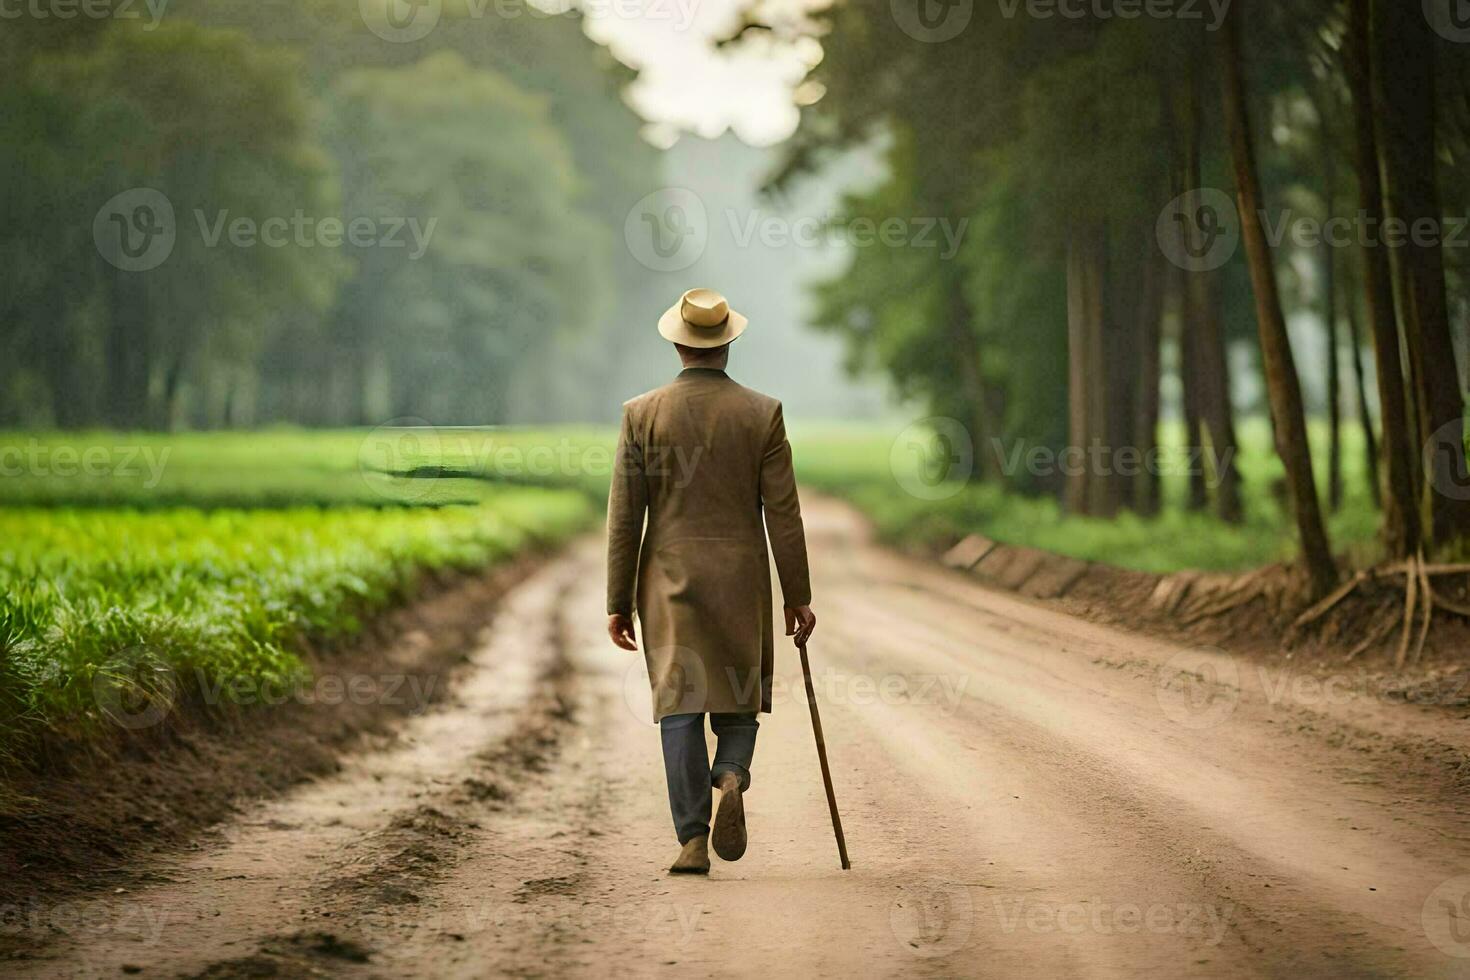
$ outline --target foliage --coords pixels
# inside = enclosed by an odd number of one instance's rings
[[[0,509],[0,757],[20,755],[24,739],[42,729],[73,738],[94,735],[104,726],[116,685],[128,685],[130,715],[147,710],[147,700],[193,697],[203,688],[288,683],[306,670],[299,656],[302,639],[331,639],[355,634],[366,616],[412,596],[425,570],[474,570],[506,558],[533,541],[554,541],[586,525],[592,511],[585,496],[571,491],[502,488],[483,492],[482,504],[431,509],[296,508],[256,511],[179,509],[151,510]]]
[[[319,425],[374,423],[405,415],[472,423],[551,414],[543,396],[569,362],[585,368],[588,346],[568,337],[598,331],[605,348],[647,305],[618,236],[628,206],[656,183],[656,159],[619,91],[630,75],[582,33],[577,16],[487,16],[484,5],[447,4],[444,24],[417,44],[392,44],[372,34],[355,6],[319,0],[254,5],[222,0],[176,0],[162,18],[18,18],[0,39],[0,63],[8,77],[0,98],[0,199],[8,218],[0,238],[0,424],[76,428],[98,424],[159,429],[248,425],[273,420]],[[99,256],[92,223],[105,201],[137,187],[161,191],[174,207],[177,243],[165,262],[144,272],[119,272]],[[200,240],[225,215],[256,223],[307,218],[309,240],[245,247]],[[394,235],[409,248],[321,244],[316,230],[362,218],[379,220],[372,242]],[[562,416],[593,417],[614,379],[579,387],[556,384]],[[422,261],[410,261],[409,218],[431,232]]]
[[[1290,521],[1274,491],[1282,476],[1264,419],[1242,425],[1240,466],[1247,491],[1247,521],[1231,526],[1206,515],[1182,509],[1186,489],[1182,435],[1178,426],[1165,426],[1166,494],[1173,503],[1159,517],[1150,519],[1126,513],[1109,520],[1064,514],[1054,498],[1020,496],[995,483],[957,482],[937,488],[936,500],[906,492],[902,487],[919,485],[914,471],[922,462],[910,454],[890,454],[899,432],[855,427],[792,427],[798,476],[805,484],[850,501],[873,520],[880,534],[890,542],[925,549],[942,548],[974,532],[1005,543],[1029,546],[1126,568],[1161,573],[1184,569],[1243,570],[1296,557]],[[1376,513],[1359,471],[1362,455],[1354,434],[1348,436],[1349,492],[1340,511],[1330,518],[1335,540],[1359,560],[1376,555]]]

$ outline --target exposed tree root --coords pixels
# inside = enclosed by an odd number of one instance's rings
[[[1405,560],[1353,572],[1341,585],[1305,608],[1304,584],[1298,571],[1286,566],[1270,566],[1238,577],[1198,576],[1181,588],[1185,594],[1174,610],[1176,620],[1185,627],[1223,618],[1260,599],[1275,622],[1282,623],[1285,642],[1290,647],[1306,640],[1329,646],[1353,643],[1345,658],[1351,660],[1384,642],[1396,629],[1400,630],[1393,656],[1395,668],[1421,662],[1437,612],[1470,621],[1470,603],[1455,598],[1451,591],[1463,595],[1463,589],[1435,589],[1433,580],[1461,575],[1470,586],[1470,564],[1428,563],[1421,552]]]
[[[1368,649],[1376,645],[1386,639],[1398,622],[1397,616],[1391,614],[1381,618],[1380,623],[1361,641],[1346,654],[1345,660],[1352,661]]]
[[[1416,558],[1410,558],[1406,566],[1407,583],[1406,587],[1403,620],[1403,628],[1399,645],[1395,657],[1395,668],[1401,668],[1404,664],[1411,636],[1420,580],[1416,567]]]

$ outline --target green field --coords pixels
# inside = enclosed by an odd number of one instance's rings
[[[599,510],[587,492],[445,476],[476,463],[457,442],[425,440],[423,434],[283,432],[169,437],[93,433],[46,437],[21,434],[0,438],[0,742],[0,762],[23,759],[29,738],[39,732],[86,739],[129,717],[148,717],[149,703],[186,697],[195,683],[275,685],[289,682],[305,670],[299,654],[305,642],[351,636],[370,615],[412,598],[424,573],[442,569],[471,570],[493,565],[534,542],[552,543],[592,524]],[[526,451],[571,446],[568,433],[546,438],[519,432],[513,442],[497,438],[493,447],[518,446],[525,474],[507,466],[510,481],[537,481],[546,467],[528,462]],[[383,466],[402,467],[411,477],[392,476]],[[499,464],[514,463],[514,453],[500,453]],[[557,472],[554,482],[577,483]]]
[[[532,542],[554,542],[596,523],[611,469],[613,433],[600,428],[399,430],[142,435],[98,432],[0,435],[0,760],[22,758],[28,738],[41,731],[81,739],[107,729],[110,705],[99,689],[134,706],[181,695],[179,677],[280,683],[303,672],[303,643],[353,635],[371,615],[411,598],[423,574],[438,569],[474,570],[506,558]],[[893,449],[902,425],[797,425],[792,430],[799,476],[806,485],[852,500],[892,542],[934,549],[969,532],[1147,571],[1245,568],[1294,555],[1293,534],[1268,488],[1279,472],[1265,425],[1246,422],[1241,433],[1248,520],[1235,528],[1177,508],[1186,480],[1180,473],[1165,480],[1172,507],[1157,520],[1064,517],[1053,500],[1020,498],[992,486],[955,484],[912,494],[919,458]],[[1368,499],[1355,437],[1346,447],[1348,499],[1331,521],[1336,547],[1370,553],[1378,519]]]

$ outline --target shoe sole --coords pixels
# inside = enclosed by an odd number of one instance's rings
[[[689,867],[691,868],[671,867],[668,873],[672,875],[709,875],[709,867],[697,868]]]
[[[726,792],[722,792],[711,837],[711,844],[715,852],[721,859],[731,862],[738,861],[747,849],[747,836],[742,795],[739,789]]]

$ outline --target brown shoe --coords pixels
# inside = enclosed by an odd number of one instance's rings
[[[707,838],[701,836],[691,839],[685,843],[678,857],[669,870],[669,874],[708,874],[710,867],[707,846]]]
[[[738,861],[747,849],[747,832],[739,777],[733,773],[727,772],[722,774],[719,785],[721,795],[716,814],[712,838],[713,847],[717,855],[726,861]]]

